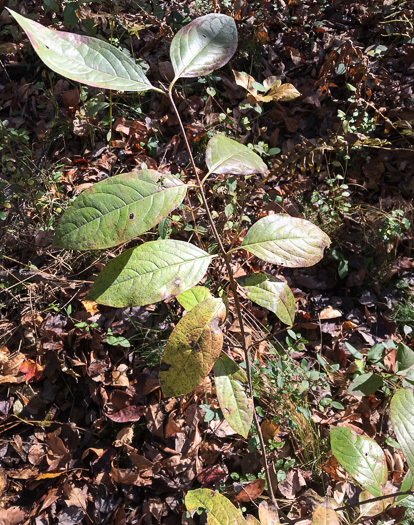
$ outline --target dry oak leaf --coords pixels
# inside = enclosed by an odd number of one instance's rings
[[[236,84],[247,90],[249,94],[247,98],[252,103],[276,101],[274,102],[284,102],[292,100],[300,96],[302,96],[291,83],[282,84],[279,78],[272,76],[265,79],[262,84],[265,91],[265,95],[261,95],[259,92],[260,84],[256,82],[254,78],[246,73],[233,70]]]

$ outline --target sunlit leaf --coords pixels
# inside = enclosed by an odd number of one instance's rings
[[[194,512],[199,508],[204,508],[207,512],[207,521],[208,525],[246,525],[246,521],[243,516],[240,510],[235,507],[226,497],[217,492],[207,489],[197,489],[188,492],[185,498],[185,504],[189,512]]]
[[[270,90],[263,98],[265,102],[269,102],[272,100],[276,102],[286,102],[292,100],[302,95],[300,93],[292,84],[286,83],[278,86],[274,85]]]
[[[96,38],[49,29],[36,22],[24,17],[13,11],[9,10],[11,14],[27,34],[35,50],[43,62],[52,70],[70,79],[92,86],[122,91],[137,91],[142,92],[150,89],[154,89],[144,74],[142,68],[131,58],[115,47]]]
[[[395,370],[398,375],[405,375],[409,369],[414,367],[414,351],[409,347],[403,343],[399,343],[397,347],[396,366]]]
[[[348,427],[337,427],[330,430],[330,436],[332,452],[335,457],[347,472],[359,483],[375,497],[380,497],[383,493],[383,487],[386,483],[388,474],[386,460],[384,453],[379,445],[372,439],[354,434]]]
[[[246,394],[245,389],[241,383],[233,377],[235,363],[223,353],[216,362],[214,366],[215,383],[217,396],[224,417],[234,431],[238,433],[243,437],[247,437],[252,423],[254,409],[252,400]]]
[[[211,296],[210,292],[207,287],[201,286],[196,286],[178,295],[176,298],[181,305],[188,312],[192,310],[192,308],[203,301],[207,298]]]
[[[311,525],[340,525],[339,515],[327,504],[318,505],[314,511],[312,516],[312,520]]]
[[[411,471],[414,472],[414,393],[408,388],[397,391],[392,398],[390,406],[390,414],[393,427],[399,444],[406,457],[408,465]]]
[[[414,491],[414,472],[410,469],[409,469],[401,485],[400,491],[403,492]],[[401,495],[397,497],[396,504],[401,505],[408,508],[414,509],[414,494],[412,495]]]
[[[275,505],[269,501],[264,500],[260,503],[259,508],[259,517],[261,525],[279,525],[279,520],[278,511]]]
[[[221,134],[218,134],[211,138],[207,146],[206,153],[206,163],[210,172],[218,174],[248,175],[257,173],[266,174],[268,171],[268,167],[258,155],[246,146]]]
[[[60,248],[84,250],[106,248],[125,242],[149,230],[165,217],[183,201],[188,186],[172,175],[162,175],[152,170],[144,170],[115,176],[95,184],[90,188],[82,192],[61,218],[57,228],[53,245],[56,248]]]
[[[290,83],[281,84],[281,80],[274,76],[269,77],[263,81],[263,86],[265,90],[265,94],[260,94],[256,88],[257,84],[252,76],[242,72],[233,71],[233,73],[235,78],[236,84],[244,88],[249,92],[248,98],[252,103],[263,102],[268,102],[272,101],[277,102],[284,102],[292,100],[300,96],[300,92]]]
[[[323,256],[324,249],[330,245],[330,238],[316,226],[308,221],[302,219],[280,214],[276,214],[262,218],[251,227],[244,238],[241,247],[265,261],[288,267],[305,267],[315,265]]]
[[[116,307],[141,306],[158,302],[181,293],[195,285],[205,275],[212,256],[195,246],[186,242],[174,240],[160,240],[149,242],[126,251],[109,263],[99,275],[86,298],[94,300],[98,303]]]
[[[382,386],[383,382],[382,377],[376,374],[372,373],[365,373],[355,378],[349,385],[347,393],[355,396],[360,397],[368,395],[373,394]]]
[[[245,292],[250,300],[265,308],[275,313],[281,321],[289,326],[293,325],[295,313],[295,300],[292,292],[288,285],[283,281],[277,278],[267,274],[256,273],[251,275],[241,277],[237,279],[238,284]]]
[[[365,490],[359,494],[359,501],[361,504],[359,508],[361,516],[366,517],[372,517],[381,514],[385,511],[389,504],[393,502],[394,498],[390,498],[390,500],[385,499],[368,503],[363,503],[366,501],[372,499],[372,495],[369,491]]]
[[[176,79],[180,77],[196,77],[208,74],[215,70],[220,68],[228,62],[235,52],[237,47],[237,29],[233,18],[220,14],[213,13],[195,19],[178,31],[172,41],[170,49],[170,55]]]
[[[175,396],[187,394],[200,384],[209,373],[220,354],[223,344],[223,335],[219,326],[226,318],[226,307],[221,299],[210,297],[197,305],[185,316],[178,323],[168,340],[161,362],[159,378],[164,396]]]

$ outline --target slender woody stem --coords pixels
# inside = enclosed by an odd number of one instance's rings
[[[202,183],[199,177],[190,145],[188,141],[180,115],[173,99],[172,88],[172,84],[168,92],[171,104],[177,117],[196,179],[197,183],[207,215],[209,223],[211,227],[226,266],[230,282],[231,289],[234,299],[235,307],[239,323],[242,341],[242,347],[244,352],[246,364],[246,370],[248,381],[249,394],[253,402],[253,390],[251,372],[251,365],[250,358],[246,342],[246,338],[243,319],[241,311],[241,307],[237,291],[237,286],[231,266],[229,258],[216,227],[215,223],[212,217]],[[259,438],[261,451],[263,456],[264,466],[269,495],[273,504],[276,506],[276,502],[270,477],[267,455],[264,441],[256,411],[253,404],[253,415],[255,424]]]

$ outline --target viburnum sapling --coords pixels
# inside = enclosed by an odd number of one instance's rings
[[[267,464],[264,443],[253,402],[250,363],[238,291],[238,286],[253,301],[275,313],[283,323],[291,325],[294,319],[294,297],[286,283],[269,274],[252,274],[236,280],[231,265],[232,254],[241,249],[267,262],[288,267],[311,266],[319,261],[330,241],[326,234],[310,222],[281,214],[271,215],[260,219],[249,229],[239,247],[228,251],[214,221],[204,189],[204,182],[211,173],[243,177],[254,174],[267,175],[268,167],[257,154],[245,146],[222,134],[213,136],[206,147],[207,173],[201,182],[173,95],[173,89],[178,79],[206,75],[226,64],[237,50],[237,30],[233,18],[220,14],[211,14],[195,19],[177,33],[171,43],[170,54],[175,76],[167,90],[152,85],[137,62],[112,45],[98,39],[49,29],[10,10],[12,15],[25,31],[38,55],[52,70],[68,78],[88,85],[120,91],[141,92],[152,90],[168,97],[175,112],[187,147],[196,181],[195,185],[188,184],[173,175],[146,169],[111,177],[82,192],[63,215],[57,228],[53,244],[55,248],[89,250],[109,248],[126,242],[150,230],[182,203],[187,191],[196,191],[200,194],[219,253],[212,254],[189,242],[168,239],[146,242],[124,252],[106,266],[95,281],[87,297],[101,304],[117,307],[144,306],[176,296],[187,312],[174,329],[166,345],[160,368],[159,379],[164,396],[177,396],[187,394],[203,381],[213,368],[218,399],[224,416],[232,428],[242,436],[247,438],[253,419],[259,436],[270,497],[274,500]],[[214,257],[220,257],[226,266],[246,362],[246,373],[223,351],[223,336],[220,327],[225,321],[227,313],[224,299],[211,296],[207,288],[198,286]],[[243,385],[244,381],[248,386],[248,394]]]

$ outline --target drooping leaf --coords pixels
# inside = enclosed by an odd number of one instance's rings
[[[210,297],[197,305],[184,317],[178,323],[168,340],[161,362],[159,378],[164,396],[175,396],[187,394],[200,384],[209,373],[220,354],[223,343],[223,336],[219,326],[226,318],[226,307],[221,299]]]
[[[122,91],[135,91],[142,92],[154,88],[147,79],[138,63],[115,47],[96,38],[49,29],[36,22],[24,17],[13,11],[9,10],[11,14],[26,33],[39,57],[49,68],[67,78],[92,86]]]
[[[359,397],[370,395],[375,393],[382,386],[383,382],[382,377],[376,374],[372,373],[365,373],[355,378],[349,385],[347,393]]]
[[[217,396],[220,407],[226,420],[234,431],[246,438],[250,430],[253,418],[253,412],[254,408],[252,400],[246,394],[245,389],[241,383],[233,377],[235,363],[227,356],[222,353],[214,366],[215,383]]]
[[[380,497],[383,493],[383,487],[386,483],[388,474],[386,460],[384,453],[379,445],[372,439],[363,436],[355,435],[348,427],[337,427],[330,430],[330,436],[332,452],[335,457],[347,472],[359,483],[375,497]]]
[[[187,186],[174,176],[170,175],[162,175],[152,170],[143,170],[115,176],[95,184],[90,188],[82,192],[61,218],[57,228],[53,245],[56,248],[76,249],[81,250],[108,248],[127,241],[149,230],[159,222],[181,203],[186,194]]]
[[[235,507],[226,497],[217,492],[207,489],[197,489],[188,492],[185,498],[185,504],[189,512],[193,512],[200,508],[206,509],[207,513],[207,521],[208,525],[246,525],[246,521],[243,516],[240,510]]]
[[[323,504],[317,506],[313,513],[311,525],[340,525],[339,515],[327,504]]]
[[[414,472],[414,394],[409,388],[399,390],[395,393],[391,401],[390,408],[390,414],[393,427],[399,444],[406,457],[408,465],[411,471]]]
[[[257,273],[248,276],[244,276],[237,279],[238,283],[252,301],[265,308],[275,313],[281,321],[289,326],[293,325],[295,313],[295,300],[292,292],[288,285],[283,281],[270,275]]]
[[[404,375],[410,368],[414,367],[414,351],[409,347],[403,343],[399,343],[397,347],[396,364],[396,373],[399,375]]]
[[[265,261],[289,267],[307,267],[316,264],[323,256],[324,249],[330,245],[330,238],[316,226],[308,221],[281,214],[276,214],[262,218],[251,227],[244,238],[241,247]]]
[[[237,29],[233,18],[220,14],[212,13],[207,15],[197,18],[187,25],[180,29],[173,39],[170,48],[170,56],[175,74],[175,80],[181,77],[196,77],[206,75],[223,66],[228,62],[235,52],[237,47]]]
[[[140,306],[155,303],[179,294],[195,285],[205,274],[212,256],[195,246],[186,242],[174,240],[160,240],[149,242],[126,251],[109,263],[99,275],[86,298],[101,304],[117,307]]]
[[[195,306],[203,301],[207,298],[211,296],[210,292],[207,287],[201,286],[196,286],[178,295],[176,298],[183,308],[189,313]]]
[[[268,171],[268,167],[258,155],[246,146],[221,134],[217,134],[211,138],[207,145],[206,154],[206,162],[209,172],[219,174],[247,175],[257,173],[266,174]]]

